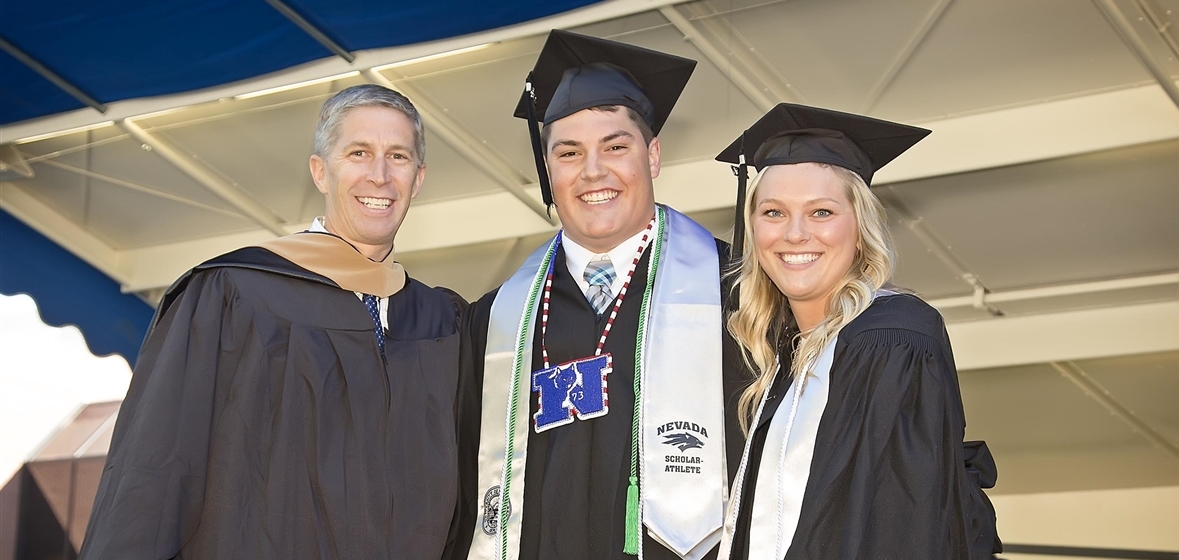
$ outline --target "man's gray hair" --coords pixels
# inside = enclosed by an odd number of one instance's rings
[[[425,163],[425,136],[420,114],[407,97],[398,92],[377,84],[362,84],[347,88],[337,93],[325,102],[321,110],[314,136],[314,153],[322,158],[326,158],[330,149],[338,139],[341,122],[345,114],[354,108],[372,106],[384,107],[400,111],[412,121],[414,128],[414,157],[419,167]]]

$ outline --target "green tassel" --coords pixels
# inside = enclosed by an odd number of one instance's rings
[[[625,528],[624,553],[631,555],[638,555],[639,539],[638,498],[638,492],[637,477],[632,477],[629,477],[629,486],[627,492]]]

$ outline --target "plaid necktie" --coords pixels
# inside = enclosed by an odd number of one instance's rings
[[[589,285],[586,295],[587,299],[596,311],[599,317],[605,312],[614,298],[611,292],[611,286],[616,277],[615,270],[611,261],[607,258],[602,260],[595,260],[588,263],[584,273],[584,278]]]
[[[384,339],[381,319],[380,317],[379,300],[375,295],[365,294],[363,297],[363,301],[371,316],[374,321],[375,326],[374,330],[379,348],[383,356],[384,348]]]

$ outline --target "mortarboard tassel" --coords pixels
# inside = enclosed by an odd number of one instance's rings
[[[743,133],[740,151],[738,155],[738,164],[732,168],[738,179],[737,196],[735,210],[733,239],[730,251],[730,261],[731,269],[735,269],[739,264],[743,255],[744,231],[744,209],[747,193],[748,174],[744,152]]]
[[[532,82],[532,75],[530,72],[525,85],[525,92],[528,98],[525,102],[530,139],[532,144],[534,158],[541,190],[542,197],[549,218],[551,218],[551,208],[554,204],[551,188],[543,154],[544,149],[541,143],[539,124],[535,114],[536,97]]]
[[[637,477],[631,476],[629,479],[629,485],[627,491],[624,542],[624,546],[623,553],[631,555],[638,555],[638,549],[639,530],[638,509],[638,492]]]

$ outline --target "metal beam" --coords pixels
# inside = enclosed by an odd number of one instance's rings
[[[704,54],[720,72],[726,75],[733,84],[763,112],[768,111],[777,104],[775,100],[771,99],[747,76],[740,70],[735,68],[719,49],[708,40],[696,27],[673,6],[664,6],[659,9],[660,13]]]
[[[1003,542],[1003,552],[1009,554],[1034,555],[1081,558],[1101,558],[1119,560],[1179,560],[1179,552],[1152,550],[1107,548],[1027,544],[1015,544]]]
[[[978,274],[973,271],[952,252],[950,245],[942,240],[932,225],[914,213],[904,197],[892,186],[881,187],[890,194],[889,200],[892,204],[892,209],[928,250],[952,272],[973,289],[971,305],[976,308],[987,312],[993,316],[1002,316],[1002,312],[988,303],[985,298],[988,291]]]
[[[953,0],[938,0],[925,16],[917,30],[910,37],[903,48],[893,60],[885,72],[870,90],[864,102],[861,106],[859,112],[866,114],[870,113],[884,93],[891,85],[896,77],[909,61],[917,49],[924,41],[930,32],[945,12]]]
[[[345,60],[350,64],[354,62],[356,57],[350,52],[345,49],[308,21],[293,9],[280,0],[266,0],[267,3],[306,33],[334,54]]]
[[[107,113],[107,106],[95,99],[78,88],[2,37],[0,37],[0,48],[14,58],[80,102],[101,113]]]
[[[35,175],[33,170],[24,156],[15,145],[5,144],[0,146],[0,180],[9,180],[30,179]]]
[[[1107,409],[1110,413],[1129,425],[1136,433],[1140,434],[1150,442],[1179,459],[1179,446],[1167,439],[1150,425],[1135,414],[1097,381],[1087,374],[1082,367],[1071,361],[1051,362],[1049,365],[1064,377],[1081,389],[1084,393]]]
[[[46,165],[118,186],[203,210],[238,218],[246,218],[241,213],[209,205],[118,178],[77,167],[54,160],[43,160],[38,165]]]
[[[1112,291],[1160,286],[1173,284],[1179,289],[1179,272],[1100,281],[1069,284],[999,292],[990,292],[984,295],[986,303],[991,304],[1075,295],[1081,295]],[[942,298],[928,301],[929,304],[939,309],[944,309],[976,306],[975,296],[963,296],[961,297]]]
[[[247,217],[277,236],[282,236],[287,234],[278,218],[269,210],[240,189],[210,171],[187,155],[160,138],[154,136],[130,120],[117,120],[116,124],[152,152],[157,154],[203,186],[227,202]]]
[[[452,118],[446,116],[445,110],[432,102],[429,98],[406,81],[396,84],[380,72],[369,68],[361,73],[370,81],[398,91],[410,98],[421,115],[430,132],[435,134],[502,187],[548,223],[553,224],[543,203],[529,194],[525,188],[530,182],[509,164],[493,152]]]
[[[764,86],[762,90],[778,101],[806,103],[804,96],[797,90],[758,51],[724,15],[729,12],[722,12],[714,7],[711,2],[705,0],[683,4],[676,6],[705,34],[703,38],[724,49],[729,57],[747,70],[749,78],[757,80]]]
[[[1092,0],[1094,4],[1105,16],[1108,21],[1164,90],[1175,105],[1179,108],[1179,87],[1154,57],[1146,43],[1137,33],[1130,22],[1118,8],[1114,0]]]
[[[1156,0],[1137,0],[1137,6],[1149,19],[1153,27],[1172,52],[1174,56],[1179,57],[1179,40],[1176,36],[1174,21],[1179,15],[1161,7]]]
[[[1112,357],[1150,353],[1179,351],[1179,300],[1158,303],[1126,304],[1117,306],[1029,315],[1013,316],[949,323],[947,328],[953,347],[954,358],[959,371]]]

